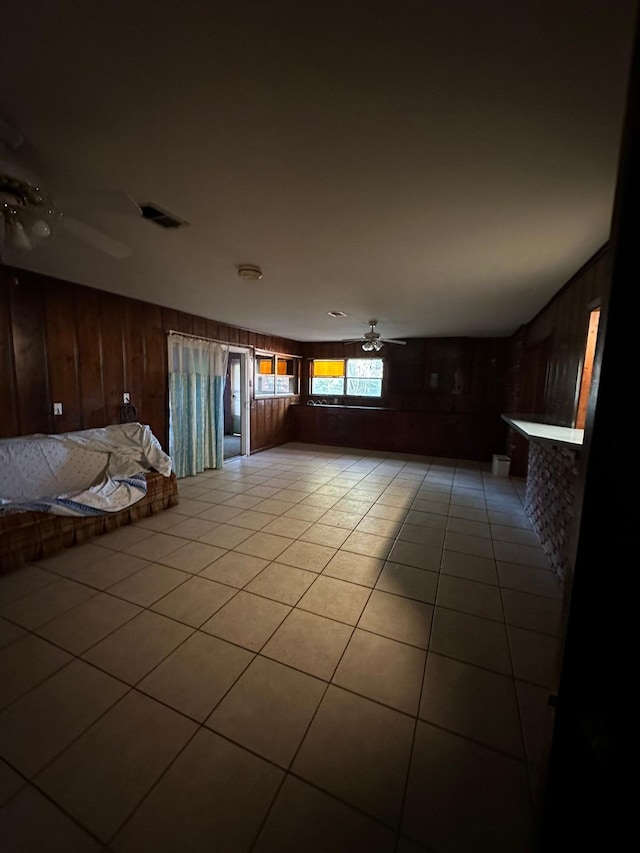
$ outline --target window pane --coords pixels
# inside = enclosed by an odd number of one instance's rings
[[[293,377],[285,376],[276,376],[276,393],[281,394],[286,394],[293,393],[292,384],[294,380]]]
[[[314,377],[311,382],[311,393],[315,395],[330,395],[335,396],[344,394],[344,380],[341,378],[328,378],[322,377],[318,378]]]
[[[313,361],[313,373],[314,377],[340,377],[344,376],[344,360],[316,360]]]
[[[347,378],[347,394],[357,396],[380,397],[382,388],[382,380],[373,378]]]
[[[348,377],[383,379],[383,360],[379,358],[360,358],[358,359],[347,359],[347,369],[346,373]]]
[[[275,391],[275,375],[258,375],[256,378],[256,394],[273,394]]]

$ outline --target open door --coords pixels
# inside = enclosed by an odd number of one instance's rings
[[[241,348],[230,347],[228,360],[224,399],[224,460],[226,461],[249,453],[249,424],[247,415],[248,411],[248,367],[249,351]]]

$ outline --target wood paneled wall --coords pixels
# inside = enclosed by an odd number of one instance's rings
[[[606,244],[577,272],[534,318],[514,335],[510,365],[510,385],[508,399],[508,411],[540,415],[550,422],[563,426],[573,427],[576,413],[577,396],[588,330],[590,311],[606,299],[610,286],[610,275],[608,249]],[[511,472],[519,476],[526,475],[527,466],[528,442],[513,431],[509,431],[508,452],[512,459]]]
[[[501,415],[505,410],[505,379],[510,349],[509,338],[443,338],[409,339],[406,346],[385,345],[379,355],[385,359],[385,376],[382,399],[352,399],[350,403],[385,411],[370,411],[346,408],[314,412],[317,407],[298,406],[291,410],[294,439],[356,447],[489,461],[493,453],[504,453],[507,429]],[[301,404],[308,402],[309,372],[311,358],[365,357],[359,344],[347,345],[337,342],[305,343],[302,371]]]
[[[167,331],[174,330],[245,346],[299,355],[301,346],[294,341],[256,333],[171,309],[44,276],[0,265],[0,437],[45,433],[57,433],[98,427],[120,422],[122,395],[127,390],[138,413],[138,420],[148,424],[166,449],[168,438]],[[298,397],[265,399],[253,402],[251,413],[251,451],[289,441],[287,408]],[[52,412],[52,402],[63,402],[63,414],[55,417]]]

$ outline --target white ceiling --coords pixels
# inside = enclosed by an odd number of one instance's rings
[[[508,335],[528,321],[609,236],[636,3],[631,0],[248,0],[164,3],[153,0],[27,0],[3,5],[0,29],[0,113],[16,124],[27,140],[15,159],[62,199],[72,191],[116,190],[129,193],[139,202],[152,201],[191,223],[188,228],[169,232],[133,215],[105,212],[93,204],[66,211],[131,246],[132,256],[117,261],[61,229],[34,251],[6,258],[19,266],[251,329],[305,341],[356,337],[374,316],[384,336]],[[265,274],[260,282],[240,281],[236,266],[257,263]],[[328,317],[330,309],[348,313],[344,320]]]

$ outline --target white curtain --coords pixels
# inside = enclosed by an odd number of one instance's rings
[[[169,453],[177,477],[190,476],[210,468],[222,468],[223,461],[224,421],[223,397],[229,346],[204,339],[194,338],[176,333],[169,333],[168,342],[169,404]]]

